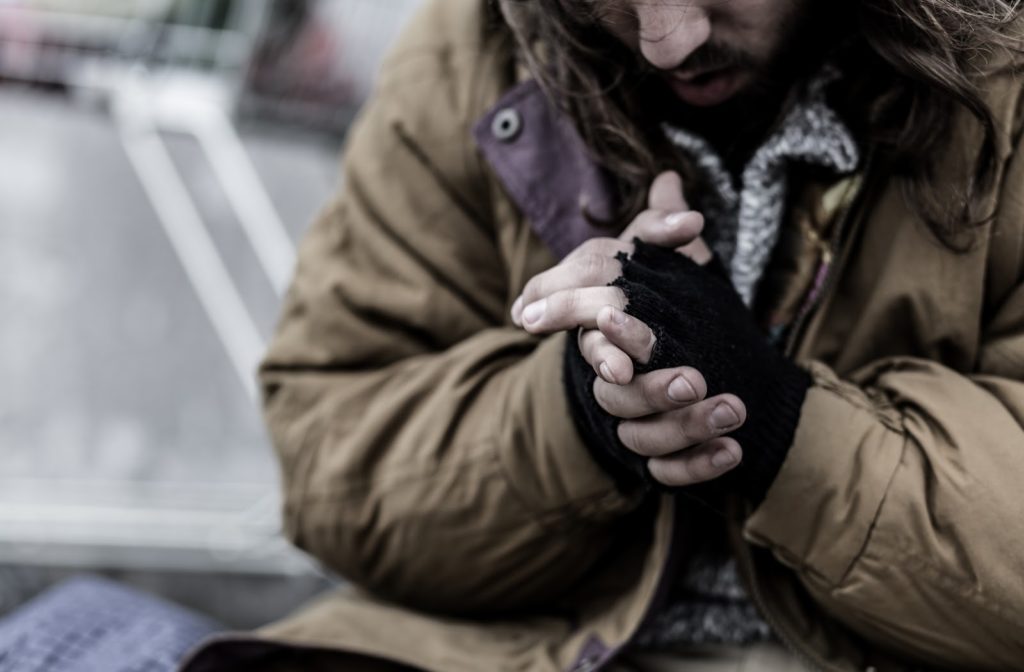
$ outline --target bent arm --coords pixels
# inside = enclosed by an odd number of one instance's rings
[[[832,615],[874,641],[934,663],[964,669],[1012,669],[1024,659],[1024,382],[1024,286],[1020,286],[1007,300],[991,325],[976,374],[963,375],[932,361],[900,357],[876,363],[845,382],[819,363],[812,366],[815,382],[808,394],[792,449],[766,499],[747,522],[747,539],[772,550],[780,561],[794,569],[816,600]]]
[[[266,417],[284,474],[286,531],[296,544],[345,577],[381,595],[419,608],[462,613],[524,607],[568,590],[601,555],[608,541],[607,526],[634,507],[591,460],[572,426],[560,378],[565,335],[539,340],[507,324],[507,299],[521,288],[510,288],[472,150],[458,110],[422,109],[431,87],[446,86],[443,79],[421,71],[430,58],[419,49],[396,74],[394,68],[352,132],[347,150],[345,192],[307,234],[276,337],[261,369]]]

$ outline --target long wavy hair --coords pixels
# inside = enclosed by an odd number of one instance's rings
[[[810,0],[808,8],[828,6],[814,15],[812,29],[799,32],[813,37],[801,45],[805,57],[794,59],[787,67],[818,66],[826,59],[837,63],[846,76],[844,115],[856,134],[900,177],[909,203],[943,243],[954,249],[969,248],[974,228],[992,219],[983,199],[998,177],[997,123],[984,95],[985,77],[998,69],[1018,69],[1022,61],[1021,0]],[[605,27],[606,12],[623,11],[616,0],[496,0],[519,45],[519,53],[550,98],[569,115],[597,161],[612,175],[620,206],[606,224],[619,227],[644,208],[647,189],[655,174],[670,168],[681,172],[688,187],[700,186],[700,174],[664,139],[657,105],[651,105],[652,69],[633,51],[611,35]],[[938,184],[934,181],[936,164],[947,145],[956,114],[964,109],[975,119],[980,138],[971,170],[965,170],[961,185]],[[806,58],[806,50],[816,50],[819,58]]]

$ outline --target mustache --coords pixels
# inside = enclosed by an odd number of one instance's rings
[[[635,67],[642,75],[653,75],[677,70],[696,71],[710,71],[728,68],[747,69],[760,69],[759,62],[752,56],[742,50],[724,44],[710,42],[701,46],[677,66],[668,71],[661,70],[652,66],[638,51],[631,54],[635,59]]]
[[[689,56],[675,69],[680,70],[707,71],[729,68],[752,68],[756,66],[756,60],[745,52],[727,45],[709,42],[701,46]]]

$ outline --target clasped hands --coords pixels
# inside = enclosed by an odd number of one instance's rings
[[[660,174],[649,191],[648,209],[638,215],[618,238],[594,238],[583,243],[557,265],[531,279],[512,307],[512,321],[533,335],[572,330],[578,331],[580,353],[597,374],[593,390],[596,401],[605,412],[619,419],[618,438],[630,450],[645,458],[652,477],[666,486],[684,486],[711,480],[734,468],[742,459],[742,449],[734,438],[723,436],[741,427],[747,415],[743,402],[733,394],[721,394],[709,398],[703,373],[692,367],[667,368],[636,374],[635,364],[648,365],[656,343],[655,332],[646,324],[625,312],[626,298],[621,289],[608,285],[622,273],[618,253],[633,253],[633,239],[675,250],[703,266],[713,257],[701,235],[704,223],[702,215],[689,209],[683,197],[681,180],[675,172]]]

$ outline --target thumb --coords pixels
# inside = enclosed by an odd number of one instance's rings
[[[648,205],[649,209],[671,212],[690,210],[683,195],[683,184],[680,175],[673,171],[667,171],[659,174],[652,183],[648,197]]]
[[[680,175],[673,171],[666,171],[657,176],[650,189],[648,199],[648,204],[651,209],[672,212],[690,210],[683,195],[683,184]],[[710,261],[713,255],[710,249],[702,237],[698,237],[688,244],[678,248],[677,251],[689,257],[699,265],[705,265]]]

